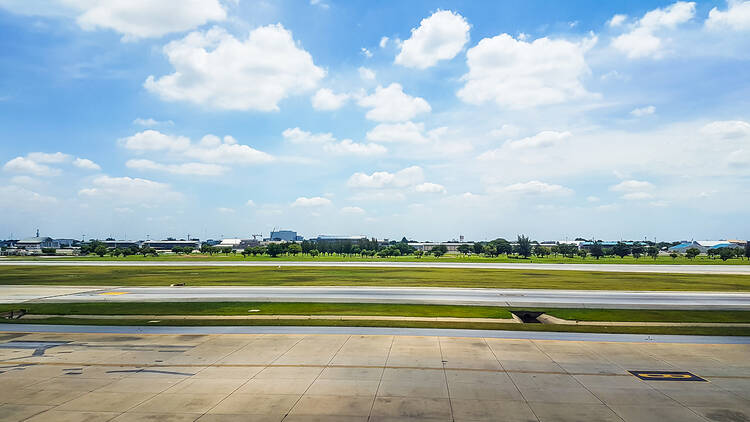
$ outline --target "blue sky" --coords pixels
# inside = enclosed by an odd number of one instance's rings
[[[363,234],[376,237],[444,240],[461,236],[478,240],[525,233],[538,240],[583,237],[640,239],[750,238],[750,28],[750,1],[681,2],[631,1],[424,2],[188,0],[50,0],[35,2],[0,0],[0,237],[31,235],[36,228],[53,237],[243,237],[277,228],[295,229],[307,237],[323,234]]]

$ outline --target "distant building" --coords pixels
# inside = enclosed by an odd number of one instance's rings
[[[706,253],[710,250],[714,250],[722,248],[740,248],[744,246],[738,242],[733,242],[726,240],[717,240],[713,241],[703,240],[695,241],[683,242],[677,245],[667,248],[669,252],[685,253],[689,249],[693,248],[697,249],[702,253]]]
[[[313,240],[325,242],[328,241],[334,242],[339,241],[354,241],[367,240],[367,236],[363,235],[346,236],[332,235],[320,235]]]
[[[16,242],[15,246],[20,249],[33,250],[40,250],[43,248],[60,248],[60,244],[53,239],[49,237],[32,237],[30,238],[23,239]]]
[[[234,250],[241,251],[248,247],[252,247],[260,245],[260,242],[255,239],[247,239],[231,238],[226,239],[222,239],[222,241],[215,246],[220,247],[230,247]]]
[[[171,251],[175,247],[184,247],[188,246],[194,249],[200,249],[201,242],[197,239],[193,239],[189,240],[148,240],[141,243],[141,245],[152,248],[158,251]]]
[[[62,248],[71,248],[75,246],[77,246],[81,243],[79,240],[75,239],[55,239],[55,240],[59,245]]]
[[[272,231],[269,238],[266,240],[275,241],[285,241],[289,242],[298,241],[303,241],[303,236],[298,236],[296,231],[286,230],[280,230],[278,231]]]
[[[111,248],[118,248],[122,249],[134,247],[136,248],[140,247],[140,243],[138,241],[128,240],[105,240],[101,241],[106,247]]]
[[[578,242],[579,249],[586,250],[590,250],[594,243],[598,243],[602,248],[612,248],[618,244],[618,243],[622,243],[629,246],[633,246],[635,242],[629,241],[609,241],[593,242],[586,241],[582,242]]]
[[[448,253],[458,253],[458,247],[462,245],[466,245],[473,246],[474,242],[409,242],[408,245],[415,248],[416,250],[425,252],[429,252],[437,246],[446,246]]]

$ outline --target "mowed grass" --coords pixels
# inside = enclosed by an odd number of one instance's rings
[[[659,256],[655,259],[643,256],[637,259],[629,255],[623,258],[615,257],[604,257],[597,260],[590,256],[583,258],[577,256],[570,258],[559,255],[540,258],[535,256],[525,259],[519,257],[502,255],[497,257],[489,257],[478,255],[447,254],[439,258],[429,255],[418,258],[414,255],[384,258],[376,257],[363,257],[356,255],[329,255],[313,257],[309,255],[282,255],[274,258],[266,255],[244,257],[240,254],[176,254],[166,253],[156,257],[136,255],[125,257],[115,257],[109,256],[99,257],[95,255],[47,258],[30,256],[12,256],[1,258],[5,260],[43,261],[48,262],[52,259],[68,261],[72,260],[95,261],[240,261],[271,261],[350,262],[433,262],[456,263],[543,263],[566,264],[613,264],[680,265],[750,265],[750,260],[735,258],[724,261],[718,258],[710,258],[704,255],[691,259],[681,256],[674,259],[668,256]]]
[[[422,305],[400,304],[320,303],[290,302],[286,303],[266,302],[166,302],[162,303],[146,302],[124,303],[34,303],[0,304],[0,313],[12,310],[24,309],[31,314],[58,315],[215,315],[220,316],[251,315],[306,315],[377,316],[442,317],[475,318],[511,318],[510,312],[503,308],[487,306]],[[248,312],[251,310],[258,310],[258,312]]]
[[[167,286],[173,283],[184,283],[191,286],[376,286],[547,289],[680,291],[730,291],[743,292],[750,291],[750,275],[712,274],[670,274],[581,271],[426,268],[337,268],[305,267],[125,267],[107,266],[99,267],[71,266],[1,266],[0,271],[0,285],[16,285],[23,284],[85,286]]]
[[[490,306],[388,304],[356,303],[265,302],[171,302],[157,303],[153,302],[31,303],[27,302],[14,304],[0,304],[0,313],[24,308],[29,314],[58,315],[209,315],[215,316],[258,315],[316,315],[371,316],[438,317],[473,318],[511,318],[510,309]],[[559,318],[584,321],[662,322],[701,323],[707,322],[718,323],[750,323],[750,311],[649,310],[609,309],[561,309],[524,308],[524,310],[540,311]]]
[[[152,322],[145,320],[63,318],[52,318],[37,320],[8,320],[2,322],[16,324],[45,324],[78,325],[121,326],[330,326],[408,328],[431,328],[454,329],[533,331],[560,332],[633,334],[702,335],[741,336],[750,336],[750,328],[744,327],[697,327],[691,326],[669,327],[617,326],[548,325],[544,324],[487,323],[479,322],[437,322],[358,320],[354,321],[326,320],[174,320],[163,319]]]

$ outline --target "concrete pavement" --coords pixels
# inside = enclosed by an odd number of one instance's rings
[[[613,272],[658,273],[698,274],[733,274],[750,275],[750,265],[670,265],[648,264],[573,264],[521,263],[473,263],[451,262],[406,262],[372,261],[341,262],[329,261],[93,261],[59,260],[37,261],[0,260],[0,265],[51,266],[108,266],[141,267],[335,267],[392,268],[443,268],[541,270],[557,270]]]
[[[669,344],[509,339],[486,337],[443,337],[410,331],[406,334],[254,334],[201,334],[183,330],[168,334],[117,333],[110,329],[101,334],[46,332],[0,334],[0,421],[135,421],[158,420],[181,421],[367,421],[440,421],[599,421],[640,422],[742,421],[750,419],[750,344]],[[689,371],[708,382],[643,380],[629,373],[655,371]]]
[[[141,287],[129,287],[86,289],[65,291],[69,288],[39,286],[0,286],[0,303],[31,302],[120,302],[215,301],[282,302],[381,303],[446,304],[516,307],[605,308],[640,309],[701,309],[750,310],[750,293],[702,292],[587,291],[565,290],[445,288],[377,287]]]

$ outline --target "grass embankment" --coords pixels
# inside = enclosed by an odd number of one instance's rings
[[[724,261],[718,258],[710,258],[706,256],[699,256],[693,259],[689,259],[683,256],[674,259],[668,256],[660,256],[655,259],[648,257],[635,258],[628,256],[623,258],[615,257],[604,257],[597,260],[589,256],[585,258],[576,256],[572,258],[557,256],[538,257],[534,256],[528,259],[512,256],[487,257],[478,255],[447,254],[439,258],[429,255],[418,258],[414,255],[384,258],[376,257],[363,257],[356,255],[330,255],[313,257],[309,255],[282,255],[274,258],[267,255],[244,257],[240,254],[170,254],[160,254],[158,257],[136,255],[125,257],[113,257],[109,256],[99,257],[94,255],[86,256],[56,257],[52,258],[29,256],[13,256],[3,257],[4,260],[41,260],[47,262],[51,260],[119,261],[258,261],[349,262],[433,262],[456,263],[543,263],[566,264],[614,264],[679,265],[750,265],[750,260],[735,258]]]
[[[705,335],[740,336],[750,336],[750,328],[742,327],[697,327],[685,326],[673,327],[603,326],[529,324],[464,322],[439,322],[356,320],[276,320],[169,320],[163,319],[152,323],[145,320],[82,319],[70,318],[50,318],[41,320],[3,320],[2,322],[18,324],[43,324],[121,326],[328,326],[412,328],[499,330],[565,332],[631,334]]]
[[[173,283],[184,283],[189,286],[384,286],[411,287],[453,287],[543,289],[621,290],[668,291],[750,291],[750,275],[712,274],[673,274],[538,270],[459,269],[447,268],[341,268],[299,267],[122,267],[110,266],[102,267],[42,266],[3,266],[0,272],[0,285],[17,285],[22,284],[82,286],[167,286]]]

